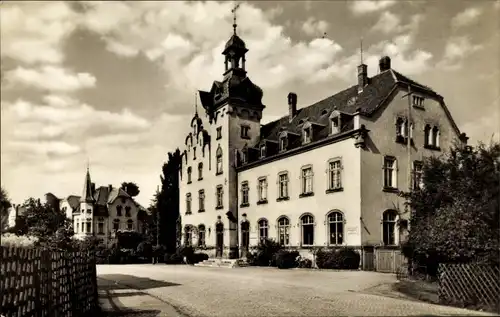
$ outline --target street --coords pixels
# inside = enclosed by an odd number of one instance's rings
[[[354,271],[281,270],[274,268],[262,268],[254,267],[230,269],[198,267],[183,265],[98,265],[97,269],[101,302],[105,310],[114,312],[109,316],[278,316],[354,316],[424,316],[493,315],[485,313],[425,303],[403,298],[375,295],[370,290],[382,285],[389,285],[396,282],[395,275],[372,272]]]

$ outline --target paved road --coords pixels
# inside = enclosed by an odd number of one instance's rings
[[[148,310],[150,316],[285,316],[439,316],[492,315],[484,313],[408,300],[368,294],[366,290],[377,286],[396,282],[394,275],[371,272],[355,271],[280,270],[272,268],[209,268],[179,265],[149,265],[99,265],[97,269],[99,279],[117,285],[140,292],[144,303],[139,305],[135,302],[134,307]],[[148,309],[146,296],[157,305],[155,309]],[[130,300],[126,297],[119,297],[122,306],[127,307]]]

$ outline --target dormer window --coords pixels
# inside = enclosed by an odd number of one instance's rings
[[[250,128],[251,127],[247,126],[242,125],[241,128],[241,138],[245,139],[249,139],[250,138],[249,136],[249,132]]]
[[[284,135],[280,137],[279,141],[279,145],[280,151],[285,151],[287,148],[287,137],[288,136]]]
[[[332,134],[336,134],[341,132],[341,116],[339,112],[335,110],[332,113],[330,116],[331,132]]]
[[[309,143],[312,141],[311,132],[311,127],[308,127],[303,129],[303,142],[304,144]]]
[[[266,148],[265,144],[262,144],[260,147],[260,157],[263,158],[266,156]]]

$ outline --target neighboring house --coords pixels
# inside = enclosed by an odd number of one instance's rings
[[[370,78],[365,64],[357,66],[358,80],[356,84],[311,105],[298,108],[297,95],[293,93],[288,94],[288,115],[265,125],[260,124],[264,107],[262,103],[263,91],[246,76],[245,55],[248,50],[243,41],[235,32],[224,48],[225,68],[222,82],[214,81],[210,92],[200,91],[199,95],[205,114],[195,114],[190,123],[191,131],[186,137],[180,170],[180,211],[182,219],[182,244],[203,247],[212,255],[234,258],[242,256],[263,238],[272,238],[285,246],[299,249],[304,255],[313,246],[323,247],[350,246],[362,251],[373,252],[374,247],[396,248],[405,237],[409,212],[405,212],[404,201],[397,192],[410,189],[420,185],[421,163],[424,157],[441,155],[457,138],[465,144],[468,138],[461,134],[441,96],[430,88],[420,84],[392,69],[390,57],[380,58],[379,72]],[[411,156],[409,166],[407,146],[408,136],[411,142]],[[412,94],[406,97],[410,86]],[[411,107],[411,120],[407,119]]]
[[[114,187],[111,185],[95,188],[95,184],[91,182],[90,172],[87,170],[82,196],[71,195],[66,198],[60,200],[59,205],[60,210],[65,213],[68,218],[72,219],[76,238],[82,239],[88,236],[93,235],[102,238],[105,244],[109,244],[113,242],[116,236],[116,231],[130,231],[143,232],[146,214],[146,210],[121,188]]]
[[[16,224],[16,220],[20,217],[24,217],[26,212],[26,208],[23,206],[19,204],[18,205],[12,204],[12,205],[9,210],[8,215],[7,228],[13,228]]]

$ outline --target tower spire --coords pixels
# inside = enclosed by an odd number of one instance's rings
[[[236,34],[236,29],[237,25],[236,20],[236,10],[239,8],[240,4],[238,4],[240,3],[236,4],[234,8],[230,11],[233,13],[233,30],[235,36]]]
[[[361,64],[363,64],[363,39],[361,36],[360,43],[360,56]]]
[[[197,112],[197,94],[195,91],[194,95],[195,107],[195,115],[199,114]]]

